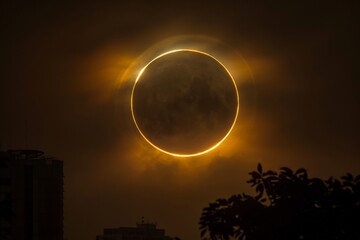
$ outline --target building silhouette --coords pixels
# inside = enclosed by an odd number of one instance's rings
[[[142,223],[138,223],[137,222],[136,227],[124,227],[104,229],[103,234],[96,237],[96,240],[171,240],[174,239],[165,235],[165,230],[163,229],[158,229],[156,228],[156,224],[152,223],[144,223],[144,221],[140,222]]]
[[[46,157],[43,152],[35,150],[11,150],[4,152],[0,152],[0,201],[7,206],[5,210],[10,210],[11,216],[11,220],[1,219],[1,229],[5,238],[9,240],[63,240],[63,162],[52,158]]]

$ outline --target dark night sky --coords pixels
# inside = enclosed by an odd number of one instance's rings
[[[360,147],[359,40],[358,10],[354,1],[266,1],[262,3],[258,1],[156,1],[122,1],[90,3],[54,1],[37,2],[1,1],[1,15],[0,142],[2,149],[15,148],[36,148],[63,160],[65,164],[65,235],[69,240],[94,238],[105,227],[130,226],[142,217],[155,221],[171,235],[191,240],[200,238],[197,223],[202,209],[210,201],[249,189],[245,182],[248,173],[260,162],[267,168],[277,168],[283,166],[308,168],[310,174],[323,177],[340,175],[349,172],[360,173]],[[119,96],[117,80],[137,57],[154,44],[166,38],[184,34],[196,34],[216,38],[229,45],[246,59],[254,75],[257,98],[256,105],[247,106],[254,114],[243,111],[238,126],[220,148],[202,157],[183,159],[172,158],[156,152],[140,139],[128,115],[127,96]]]

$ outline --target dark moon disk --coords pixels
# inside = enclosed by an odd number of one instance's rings
[[[228,133],[231,129],[237,116],[238,104],[238,96],[235,84],[231,76],[222,64],[207,54],[190,50],[181,50],[162,55],[149,63],[138,77],[133,89],[132,98],[132,108],[134,120],[143,136],[153,145],[168,153],[184,155],[191,155],[206,151],[220,142]]]

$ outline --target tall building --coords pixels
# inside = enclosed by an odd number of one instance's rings
[[[165,230],[163,229],[157,229],[155,224],[140,222],[142,223],[137,223],[136,227],[122,227],[116,228],[104,229],[103,235],[96,236],[96,240],[172,240],[172,238],[167,236],[165,236]]]
[[[0,200],[5,209],[10,210],[12,216],[10,222],[5,219],[0,219],[1,228],[2,232],[6,234],[8,240],[63,240],[63,162],[52,158],[46,157],[43,152],[35,150],[12,150],[4,152],[0,152]]]

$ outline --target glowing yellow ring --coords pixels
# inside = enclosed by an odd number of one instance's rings
[[[151,146],[160,151],[167,154],[177,157],[187,157],[198,156],[206,153],[209,152],[214,149],[222,143],[228,136],[232,130],[236,122],[238,116],[239,110],[239,96],[238,91],[235,80],[229,71],[221,62],[211,55],[207,53],[200,51],[192,49],[177,49],[175,50],[169,51],[159,55],[152,60],[141,69],[135,81],[131,94],[131,112],[133,120],[139,132],[142,136]],[[165,150],[158,147],[149,140],[146,137],[142,132],[139,127],[136,120],[134,113],[133,106],[133,97],[136,85],[144,71],[151,63],[160,58],[166,55],[177,52],[182,52],[184,51],[189,52],[193,52],[205,55],[213,59],[223,67],[229,75],[233,83],[235,90],[237,99],[237,103],[236,114],[233,123],[231,127],[225,136],[216,144],[208,149],[201,152],[196,153],[192,154],[180,154],[169,152]]]

